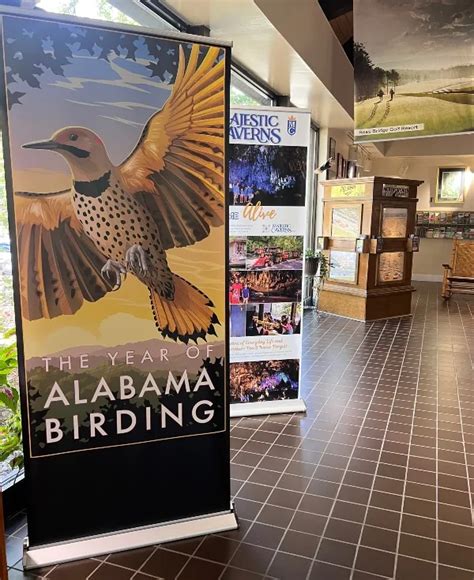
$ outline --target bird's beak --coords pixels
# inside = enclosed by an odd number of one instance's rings
[[[44,150],[49,150],[56,151],[60,153],[67,152],[79,158],[86,158],[90,156],[90,152],[68,144],[63,144],[51,139],[52,140],[34,142],[28,143],[23,145],[23,148],[35,149]]]
[[[57,142],[53,140],[47,140],[45,141],[39,141],[28,143],[27,143],[21,146],[24,148],[34,149],[49,150],[56,150],[61,148],[61,145]]]

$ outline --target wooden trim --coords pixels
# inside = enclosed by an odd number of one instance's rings
[[[415,288],[410,284],[405,283],[398,286],[373,288],[369,289],[365,289],[339,283],[336,281],[331,283],[329,279],[325,281],[324,288],[325,290],[342,294],[348,294],[365,298],[369,297],[378,296],[395,295],[408,292],[414,292]]]
[[[0,490],[0,578],[8,578],[7,564],[6,545],[6,541],[4,520],[3,499],[3,494]]]

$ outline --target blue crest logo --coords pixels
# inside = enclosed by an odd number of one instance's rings
[[[290,136],[294,136],[296,134],[297,126],[297,122],[296,117],[292,116],[288,116],[287,127],[287,131]]]

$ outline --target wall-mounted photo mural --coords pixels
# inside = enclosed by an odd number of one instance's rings
[[[357,142],[464,133],[474,131],[474,52],[473,48],[474,20],[472,0],[354,0],[355,137]]]

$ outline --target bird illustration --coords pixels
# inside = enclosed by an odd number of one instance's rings
[[[25,144],[24,148],[54,151],[65,159],[71,170],[72,184],[70,189],[45,194],[16,191],[15,204],[19,258],[22,314],[28,321],[75,313],[85,301],[94,302],[120,286],[128,272],[149,288],[151,306],[156,325],[163,336],[186,343],[215,334],[214,324],[219,323],[210,299],[196,287],[170,270],[166,255],[167,249],[188,246],[208,236],[211,228],[224,225],[224,75],[225,59],[217,60],[221,49],[214,47],[208,48],[199,65],[199,45],[193,45],[187,64],[181,45],[176,79],[170,96],[162,109],[149,119],[136,146],[129,156],[118,166],[112,164],[102,139],[92,130],[82,127],[67,127],[55,132],[50,140]]]

